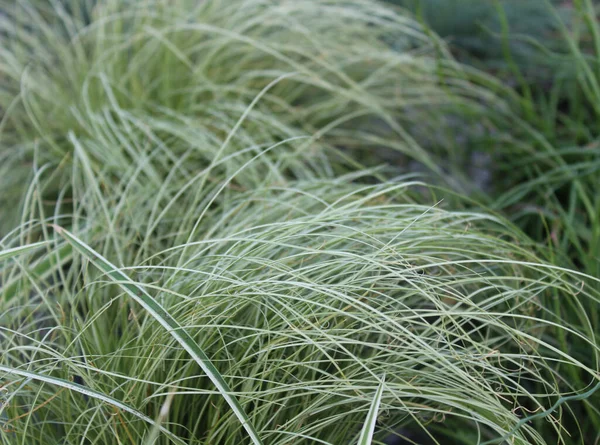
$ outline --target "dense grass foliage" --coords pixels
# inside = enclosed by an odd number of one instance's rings
[[[122,176],[127,169],[144,164],[141,174],[156,184],[176,169],[182,170],[174,179],[183,179],[223,157],[238,152],[237,161],[228,165],[240,166],[254,154],[277,142],[307,134],[311,137],[292,149],[276,149],[277,162],[267,155],[252,170],[286,171],[296,178],[306,177],[305,169],[294,168],[293,155],[299,152],[326,175],[355,160],[336,163],[336,167],[325,167],[319,156],[325,146],[357,151],[356,157],[393,151],[397,164],[416,161],[441,179],[446,177],[440,158],[460,159],[460,154],[442,149],[425,151],[419,140],[433,139],[446,118],[442,110],[468,116],[467,110],[480,110],[482,102],[501,107],[495,96],[476,86],[448,55],[442,42],[427,35],[416,21],[369,2],[273,2],[255,1],[167,2],[82,2],[73,0],[68,2],[7,2],[0,24],[2,35],[0,105],[5,112],[2,121],[2,173],[11,192],[6,196],[17,196],[35,156],[37,164],[70,170],[75,137],[84,148],[91,165],[101,164],[108,175]],[[235,179],[243,187],[257,186],[248,173]],[[56,174],[62,179],[71,175],[64,171]]]
[[[565,252],[583,270],[596,276],[600,275],[598,256],[600,245],[600,202],[596,191],[600,165],[600,152],[598,144],[600,79],[598,69],[600,57],[600,29],[598,25],[598,6],[591,0],[568,2],[557,1],[501,0],[482,2],[467,0],[401,0],[392,2],[407,8],[416,14],[435,31],[447,39],[451,49],[460,60],[467,61],[500,77],[505,84],[515,86],[519,96],[510,100],[512,111],[494,116],[497,131],[474,149],[487,153],[493,160],[486,165],[494,177],[490,205],[502,210],[537,239],[547,242],[556,248],[559,256]],[[464,140],[459,140],[449,151],[465,151]]]
[[[444,41],[409,14],[371,1],[160,0],[132,1],[31,0],[23,2],[0,1],[0,365],[0,440],[6,444],[372,444],[550,444],[595,443],[600,436],[598,310],[600,299],[600,199],[595,195],[598,162],[596,108],[600,35],[592,2],[577,2],[567,23],[561,14],[551,21],[561,32],[561,46],[549,45],[557,60],[573,61],[583,74],[553,79],[551,95],[533,89],[506,47],[507,71],[519,78],[519,90],[454,60]],[[479,166],[494,180],[483,189],[475,171]],[[570,119],[563,106],[580,113]]]
[[[464,433],[455,443],[494,439],[510,433],[524,413],[545,409],[573,390],[571,374],[592,384],[596,370],[597,352],[583,302],[597,303],[599,296],[574,273],[552,266],[536,256],[528,239],[502,221],[482,214],[450,212],[412,202],[409,183],[380,186],[354,185],[356,177],[333,180],[292,183],[285,187],[266,187],[244,193],[203,214],[199,231],[186,242],[166,242],[166,249],[153,245],[154,255],[139,260],[134,242],[120,250],[121,271],[160,303],[199,344],[237,396],[265,443],[289,443],[293,438],[330,443],[351,443],[358,433],[379,380],[385,376],[381,420],[376,437],[421,432],[446,441],[458,425]],[[85,388],[113,397],[163,425],[188,443],[244,443],[244,432],[223,398],[177,341],[125,293],[124,280],[103,273],[95,253],[76,254],[71,244],[49,234],[55,240],[40,253],[22,256],[5,267],[4,300],[6,343],[3,365],[11,395],[5,411],[9,425],[4,439],[25,438],[28,443],[66,437],[73,442],[82,437],[97,443],[110,443],[113,437],[141,444],[152,427],[88,393],[82,395],[36,380],[37,374],[78,382]],[[95,252],[112,251],[115,238],[105,231],[101,206],[77,229]],[[513,434],[529,443],[544,443],[544,437],[531,425],[525,425]],[[579,315],[579,323],[567,326],[553,308],[559,303]],[[171,222],[172,233],[190,234],[184,219]],[[27,413],[28,422],[19,421],[24,407],[41,403],[43,407]],[[117,205],[107,205],[111,218],[120,220]],[[562,421],[573,414],[562,410],[554,414]],[[161,419],[160,408],[169,403],[168,417]],[[19,370],[31,372],[25,388],[24,382]],[[56,221],[52,216],[30,228]],[[124,232],[116,243],[128,240]]]
[[[595,276],[600,276],[600,197],[597,192],[598,182],[600,175],[600,147],[598,143],[600,109],[598,105],[600,97],[600,73],[597,68],[600,61],[600,27],[598,23],[598,7],[588,0],[576,3],[571,27],[563,26],[560,30],[567,48],[561,52],[550,53],[557,60],[567,61],[576,68],[576,76],[565,76],[563,72],[558,71],[549,93],[536,101],[536,94],[527,94],[533,90],[525,91],[523,102],[528,112],[528,122],[524,129],[527,139],[519,147],[529,154],[518,161],[519,168],[515,169],[516,161],[507,159],[505,168],[517,173],[496,205],[512,207],[514,218],[537,238],[546,238],[558,252],[564,252],[573,259],[577,267]]]

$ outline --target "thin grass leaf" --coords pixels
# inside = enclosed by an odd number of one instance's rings
[[[185,445],[185,442],[159,424],[155,423],[151,418],[143,414],[137,410],[118,400],[105,394],[96,391],[88,387],[62,379],[34,372],[14,368],[6,366],[0,365],[0,371],[5,373],[24,377],[41,382],[47,383],[80,393],[84,395],[107,403],[140,419],[158,429],[167,436],[175,443],[181,445]]]
[[[20,254],[34,250],[42,246],[47,244],[47,241],[30,244],[0,251],[0,261],[11,258]]]
[[[163,326],[200,366],[217,388],[256,445],[262,444],[260,437],[237,399],[220,373],[196,342],[163,307],[146,292],[144,288],[140,286],[123,273],[114,265],[74,235],[60,226],[54,225],[55,231],[62,236],[93,264],[108,275],[114,281],[130,296],[137,302],[156,320]]]
[[[44,256],[30,265],[31,270],[31,274],[39,279],[44,279],[51,275],[56,268],[62,266],[72,259],[72,248],[70,244],[65,244],[56,251],[55,255],[49,256]],[[19,288],[21,276],[17,276],[2,283],[2,292],[6,301],[11,300]]]
[[[171,391],[166,397],[165,401],[161,407],[160,411],[154,426],[150,432],[143,445],[154,445],[159,436],[161,426],[164,421],[167,417],[170,409],[171,404],[176,393]]]
[[[359,439],[358,441],[358,445],[370,445],[372,442],[375,426],[380,405],[383,393],[383,390],[385,382],[385,375],[384,375],[379,385],[372,402],[366,419]]]
[[[511,438],[520,428],[534,420],[544,418],[550,415],[558,409],[562,405],[570,401],[585,400],[593,395],[597,391],[600,389],[600,382],[599,382],[586,392],[579,394],[575,394],[568,396],[560,397],[550,408],[526,417],[520,420],[508,433],[501,437],[483,442],[481,445],[490,445],[503,442],[508,442]]]

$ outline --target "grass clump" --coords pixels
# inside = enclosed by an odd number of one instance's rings
[[[219,157],[253,147],[266,147],[284,139],[309,134],[313,139],[296,148],[323,173],[338,172],[349,159],[326,168],[320,155],[323,148],[353,150],[363,157],[374,151],[399,153],[391,158],[401,167],[414,159],[443,178],[436,156],[449,158],[447,152],[427,153],[417,139],[429,138],[441,121],[439,110],[480,109],[480,101],[495,102],[495,98],[470,82],[466,73],[448,56],[442,42],[427,34],[417,22],[366,0],[314,2],[210,1],[189,5],[186,1],[114,2],[73,2],[10,2],[4,5],[0,25],[3,44],[1,59],[0,106],[2,110],[3,175],[11,197],[17,195],[37,149],[38,163],[68,170],[74,150],[70,131],[83,143],[93,169],[99,163],[113,175],[122,176],[131,165],[146,165],[141,173],[156,184],[175,169],[183,180]],[[276,162],[285,164],[276,170],[291,169],[294,177],[304,177],[306,169],[294,168],[288,152],[284,160],[263,157],[265,172]],[[257,164],[244,175],[235,177],[245,187],[257,186],[255,179],[264,165]],[[243,114],[243,125],[228,139],[228,134]],[[251,110],[247,107],[259,94],[263,97]],[[240,155],[240,165],[249,157]],[[122,129],[115,135],[115,125]]]
[[[399,439],[412,443],[495,443],[536,444],[588,442],[597,423],[598,355],[597,327],[598,277],[574,269],[571,256],[539,244],[509,220],[454,193],[471,191],[464,163],[471,147],[454,151],[452,122],[482,124],[490,134],[498,123],[519,122],[521,130],[510,133],[500,143],[538,134],[536,121],[520,120],[496,96],[500,83],[454,61],[441,40],[412,19],[370,1],[205,1],[32,1],[2,4],[0,66],[1,217],[0,286],[0,440],[5,443],[113,444],[205,444],[388,443]],[[503,199],[485,198],[496,209],[509,209],[520,188],[513,188]],[[416,175],[388,176],[408,168],[427,171],[435,188],[415,179]],[[372,152],[388,153],[395,167],[366,169],[361,164],[383,159]],[[528,158],[506,181],[535,175]],[[531,150],[527,140],[517,148]],[[513,92],[510,100],[525,102]]]
[[[600,61],[600,29],[598,25],[598,8],[590,0],[575,3],[572,25],[560,28],[568,50],[552,54],[556,59],[569,61],[577,70],[576,76],[567,76],[563,71],[558,71],[548,98],[538,101],[528,101],[528,108],[536,110],[536,117],[528,127],[529,137],[527,148],[530,154],[521,161],[521,168],[515,171],[522,175],[513,180],[521,183],[510,188],[498,202],[498,206],[514,205],[518,200],[522,207],[514,215],[538,238],[545,238],[558,252],[562,252],[572,259],[577,267],[593,276],[600,276],[600,263],[598,253],[600,246],[600,200],[596,192],[600,163],[600,150],[598,144],[598,135],[600,131],[598,124],[599,110],[597,104],[600,92],[600,79],[597,68]],[[509,162],[508,169],[515,165]]]
[[[362,186],[353,177],[260,188],[231,198],[226,204],[205,212],[200,230],[190,241],[157,251],[153,256],[136,261],[135,247],[122,250],[121,278],[98,267],[98,254],[113,242],[102,230],[102,218],[91,218],[79,230],[85,240],[84,254],[76,253],[83,244],[49,233],[52,244],[40,253],[5,263],[3,275],[17,280],[18,295],[28,295],[27,301],[3,294],[3,367],[78,383],[90,392],[76,395],[67,387],[8,372],[5,442],[19,438],[37,444],[42,437],[71,442],[109,443],[114,440],[144,444],[153,427],[94,394],[106,394],[162,426],[186,443],[242,443],[248,439],[223,397],[173,335],[127,295],[126,283],[131,282],[154,298],[210,358],[265,443],[351,443],[357,440],[375,391],[385,376],[376,438],[421,433],[432,440],[465,443],[495,439],[507,434],[523,443],[544,443],[545,437],[530,423],[512,432],[522,414],[547,409],[560,398],[586,389],[572,386],[569,377],[573,372],[591,384],[597,371],[566,350],[564,342],[578,344],[597,360],[597,350],[581,300],[598,301],[597,292],[583,287],[577,274],[552,266],[536,255],[528,238],[502,220],[471,212],[450,212],[434,206],[417,205],[411,197],[411,183]],[[566,327],[552,308],[557,300],[579,314],[580,323]],[[560,424],[574,418],[562,405],[550,430],[561,438]],[[54,264],[42,274],[36,273],[40,264]],[[173,226],[172,230],[189,234],[189,227]],[[30,228],[56,221],[52,216]],[[169,443],[170,437],[161,433],[159,443]],[[70,256],[67,268],[60,256]]]

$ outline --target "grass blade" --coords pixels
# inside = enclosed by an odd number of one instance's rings
[[[34,261],[30,266],[30,273],[38,279],[45,279],[54,272],[57,268],[61,267],[70,261],[72,257],[72,246],[68,243],[56,250],[52,256],[43,256],[38,260]],[[15,276],[17,277],[10,278],[3,282],[1,287],[2,297],[5,301],[9,301],[14,297],[20,286],[21,276]]]
[[[359,439],[358,441],[358,445],[371,445],[379,408],[381,402],[385,380],[385,376],[383,376],[374,398],[372,402]]]
[[[48,243],[44,241],[42,242],[30,244],[0,251],[0,261],[19,255],[22,253],[34,250]]]
[[[120,401],[111,397],[79,384],[58,378],[29,371],[17,369],[6,366],[0,365],[0,372],[19,376],[54,385],[80,393],[92,398],[105,402],[123,411],[127,412],[159,429],[175,443],[181,445],[185,445],[185,442],[160,425],[157,425],[152,419]]]
[[[93,264],[105,273],[113,280],[132,298],[137,302],[156,320],[164,327],[201,367],[225,399],[251,438],[254,445],[262,445],[259,435],[237,399],[233,394],[227,383],[217,369],[195,341],[163,307],[147,293],[145,289],[137,284],[101,255],[70,232],[59,226],[53,225],[55,231],[66,239],[70,244]]]

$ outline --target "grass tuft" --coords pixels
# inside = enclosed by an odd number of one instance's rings
[[[600,299],[598,202],[595,196],[595,126],[586,134],[578,120],[592,124],[597,111],[593,101],[580,106],[576,120],[558,111],[558,102],[537,103],[532,89],[514,91],[491,76],[455,62],[442,39],[404,13],[370,1],[156,0],[137,2],[64,0],[0,2],[0,349],[0,442],[4,444],[288,444],[477,443],[550,444],[593,443],[600,425],[598,311]],[[578,2],[575,26],[558,19],[571,57],[583,71],[570,88],[597,96],[597,26],[591,1]],[[490,170],[495,186],[478,191],[470,162],[490,152],[498,162]],[[506,45],[508,72],[518,73]],[[498,19],[508,33],[508,18]]]

